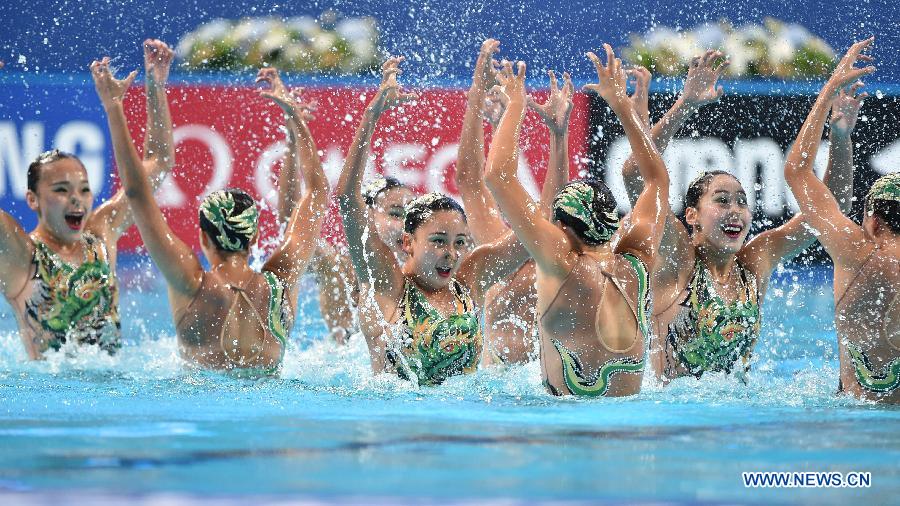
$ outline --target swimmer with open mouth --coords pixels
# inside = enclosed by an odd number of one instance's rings
[[[0,279],[4,294],[17,314],[23,343],[31,359],[40,359],[48,349],[58,349],[67,342],[96,345],[113,354],[120,346],[120,323],[118,311],[118,286],[115,273],[118,238],[133,224],[133,216],[122,189],[95,209],[86,167],[75,155],[52,149],[39,155],[28,167],[26,202],[38,217],[38,226],[27,235],[16,220],[4,212],[0,221],[1,232]],[[174,144],[165,88],[174,53],[164,42],[148,39],[143,45],[145,59],[147,110],[147,151],[137,160],[142,177],[152,180],[154,189],[174,164]],[[108,57],[91,65],[92,73],[99,78],[97,90],[105,106],[120,105],[137,73],[133,72],[120,81],[114,77]]]

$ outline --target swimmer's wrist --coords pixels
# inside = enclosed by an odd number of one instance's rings
[[[122,100],[110,99],[112,100],[101,100],[102,105],[105,111],[114,111],[118,108],[122,108]]]
[[[692,113],[697,111],[700,107],[699,103],[686,99],[683,93],[677,99],[673,107],[683,109],[687,112]]]

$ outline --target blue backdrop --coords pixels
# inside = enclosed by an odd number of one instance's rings
[[[793,2],[765,0],[645,1],[608,0],[604,2],[573,0],[557,7],[538,0],[500,2],[483,0],[410,2],[399,0],[377,0],[294,2],[279,0],[190,0],[182,1],[160,0],[79,1],[67,0],[29,0],[25,2],[4,1],[0,7],[0,18],[5,22],[0,41],[0,56],[11,65],[11,70],[46,73],[83,71],[92,59],[105,54],[122,56],[124,67],[138,68],[141,62],[137,42],[152,35],[173,43],[196,26],[211,19],[267,15],[287,16],[319,14],[329,7],[348,15],[372,15],[380,21],[383,48],[395,54],[405,54],[409,59],[407,81],[468,79],[471,61],[481,40],[489,35],[502,41],[503,56],[528,60],[534,72],[546,68],[568,69],[582,80],[590,78],[592,69],[583,54],[606,40],[617,46],[627,44],[629,32],[642,32],[656,25],[689,28],[703,22],[727,18],[736,23],[759,22],[767,15],[802,24],[827,41],[840,53],[854,39],[877,35],[879,73],[869,81],[883,83],[900,83],[900,3],[896,0]]]

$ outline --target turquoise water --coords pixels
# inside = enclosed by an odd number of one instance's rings
[[[488,501],[501,503],[557,501],[734,503],[893,502],[900,492],[900,410],[836,396],[837,366],[831,295],[826,272],[805,270],[778,273],[765,306],[765,323],[749,388],[727,377],[679,380],[663,390],[647,380],[642,395],[625,399],[580,400],[551,397],[542,389],[538,364],[454,378],[438,388],[418,388],[389,376],[372,377],[364,342],[359,338],[343,349],[322,340],[324,330],[317,318],[314,284],[309,279],[281,379],[242,380],[190,368],[180,361],[163,288],[145,262],[129,262],[121,269],[123,326],[127,345],[116,358],[87,350],[51,353],[45,362],[27,362],[8,307],[3,305],[0,324],[0,503],[27,503],[157,501],[187,503],[301,500],[353,503]],[[859,489],[748,489],[743,487],[742,471],[871,471],[872,487]]]

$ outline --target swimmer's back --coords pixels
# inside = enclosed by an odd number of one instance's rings
[[[219,369],[228,369],[236,367],[269,369],[279,366],[284,350],[286,337],[291,325],[290,310],[279,282],[271,273],[254,273],[240,286],[231,285],[215,272],[204,272],[199,290],[193,299],[182,308],[175,308],[173,314],[180,347],[184,356],[195,361],[201,366]]]
[[[841,389],[862,398],[900,403],[900,258],[874,248],[857,270],[835,267],[835,324],[838,335],[841,358]]]
[[[640,391],[644,361],[644,333],[639,321],[645,322],[649,315],[647,287],[648,279],[646,268],[636,257],[629,255],[615,255],[609,265],[604,265],[594,256],[582,253],[573,269],[549,303],[541,305],[540,319],[541,339],[545,379],[551,391],[558,394],[604,395],[609,396],[632,395]]]

